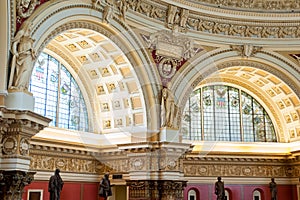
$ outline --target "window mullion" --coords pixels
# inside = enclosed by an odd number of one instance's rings
[[[243,116],[242,101],[242,96],[240,88],[238,91],[239,93],[238,97],[239,95],[239,107],[240,127],[241,141],[244,141],[244,136],[243,121]]]
[[[61,80],[61,62],[59,62],[58,65],[58,83],[57,98],[56,113],[56,126],[59,127],[59,112],[60,96]]]

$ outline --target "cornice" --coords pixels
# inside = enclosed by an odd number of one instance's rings
[[[249,12],[256,12],[260,11],[261,12],[280,13],[284,12],[285,13],[290,13],[298,11],[300,7],[300,2],[295,1],[293,2],[284,2],[281,0],[275,0],[271,2],[262,0],[260,1],[239,1],[225,0],[221,1],[215,0],[201,0],[203,1],[195,0],[172,0],[172,2],[177,3],[188,6],[195,7],[205,7],[203,6],[212,7],[217,9],[236,10],[241,10]],[[170,2],[171,1],[165,0],[166,2]]]
[[[299,37],[300,31],[298,19],[300,15],[299,13],[289,13],[285,14],[279,13],[267,13],[263,12],[249,13],[247,12],[222,10],[210,7],[205,7],[201,6],[201,10],[199,7],[192,5],[187,6],[183,4],[175,4],[173,0],[171,4],[166,4],[171,2],[170,1],[162,3],[160,7],[156,6],[157,2],[144,0],[139,2],[139,4],[129,1],[129,11],[141,14],[146,16],[150,19],[159,20],[161,23],[166,24],[166,19],[169,5],[177,6],[176,7],[178,14],[182,12],[183,9],[189,9],[189,15],[187,19],[186,29],[189,31],[195,31],[226,36],[257,38],[295,38]],[[151,14],[154,10],[160,13],[166,13],[159,16]],[[152,8],[150,9],[140,9],[142,8]],[[182,3],[187,1],[179,1]]]

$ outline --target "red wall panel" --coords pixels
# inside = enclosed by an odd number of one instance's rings
[[[97,200],[98,198],[98,183],[89,183],[85,182],[81,183],[77,182],[65,182],[61,194],[61,200],[71,200],[69,199],[76,200]],[[34,189],[43,190],[43,200],[49,200],[50,195],[48,191],[48,181],[34,181],[29,185],[25,187],[24,192],[22,199],[27,200],[27,197],[28,189]]]
[[[225,187],[229,192],[231,197],[230,200],[253,200],[253,197],[252,197],[254,190],[258,190],[261,192],[262,196],[262,200],[267,200],[271,199],[268,185],[232,185],[226,184]],[[184,199],[187,200],[188,198],[188,191],[192,189],[196,191],[197,195],[197,196],[196,200],[216,200],[216,196],[214,193],[214,183],[210,184],[188,184],[184,191]],[[295,185],[279,185],[277,186],[278,192],[278,199],[298,200],[297,195],[297,190]]]

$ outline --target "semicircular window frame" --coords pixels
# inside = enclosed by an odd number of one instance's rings
[[[79,86],[74,78],[65,66],[56,58],[44,52],[42,52],[38,58],[33,70],[29,87],[29,91],[33,94],[35,101],[34,111],[53,120],[48,125],[65,129],[89,132],[89,127],[87,107],[83,96]]]
[[[271,119],[266,111],[260,103],[254,98],[243,90],[227,85],[216,84],[214,85],[204,86],[193,91],[186,104],[182,117],[182,121],[181,132],[183,136],[183,139],[191,140],[210,141],[221,141],[244,142],[277,142],[275,129]]]

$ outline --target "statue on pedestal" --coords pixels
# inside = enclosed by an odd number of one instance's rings
[[[15,89],[25,91],[23,90],[28,90],[28,87],[31,76],[34,61],[36,57],[33,47],[34,40],[30,37],[32,26],[33,25],[27,22],[24,22],[22,29],[19,30],[16,35],[12,42],[13,42],[11,50],[13,56],[11,64],[11,70],[8,88],[11,89]]]
[[[165,88],[163,88],[162,91],[161,110],[161,127],[164,127],[177,128],[176,115],[178,109],[177,108],[175,104],[174,97],[174,96],[170,90],[171,89]]]

